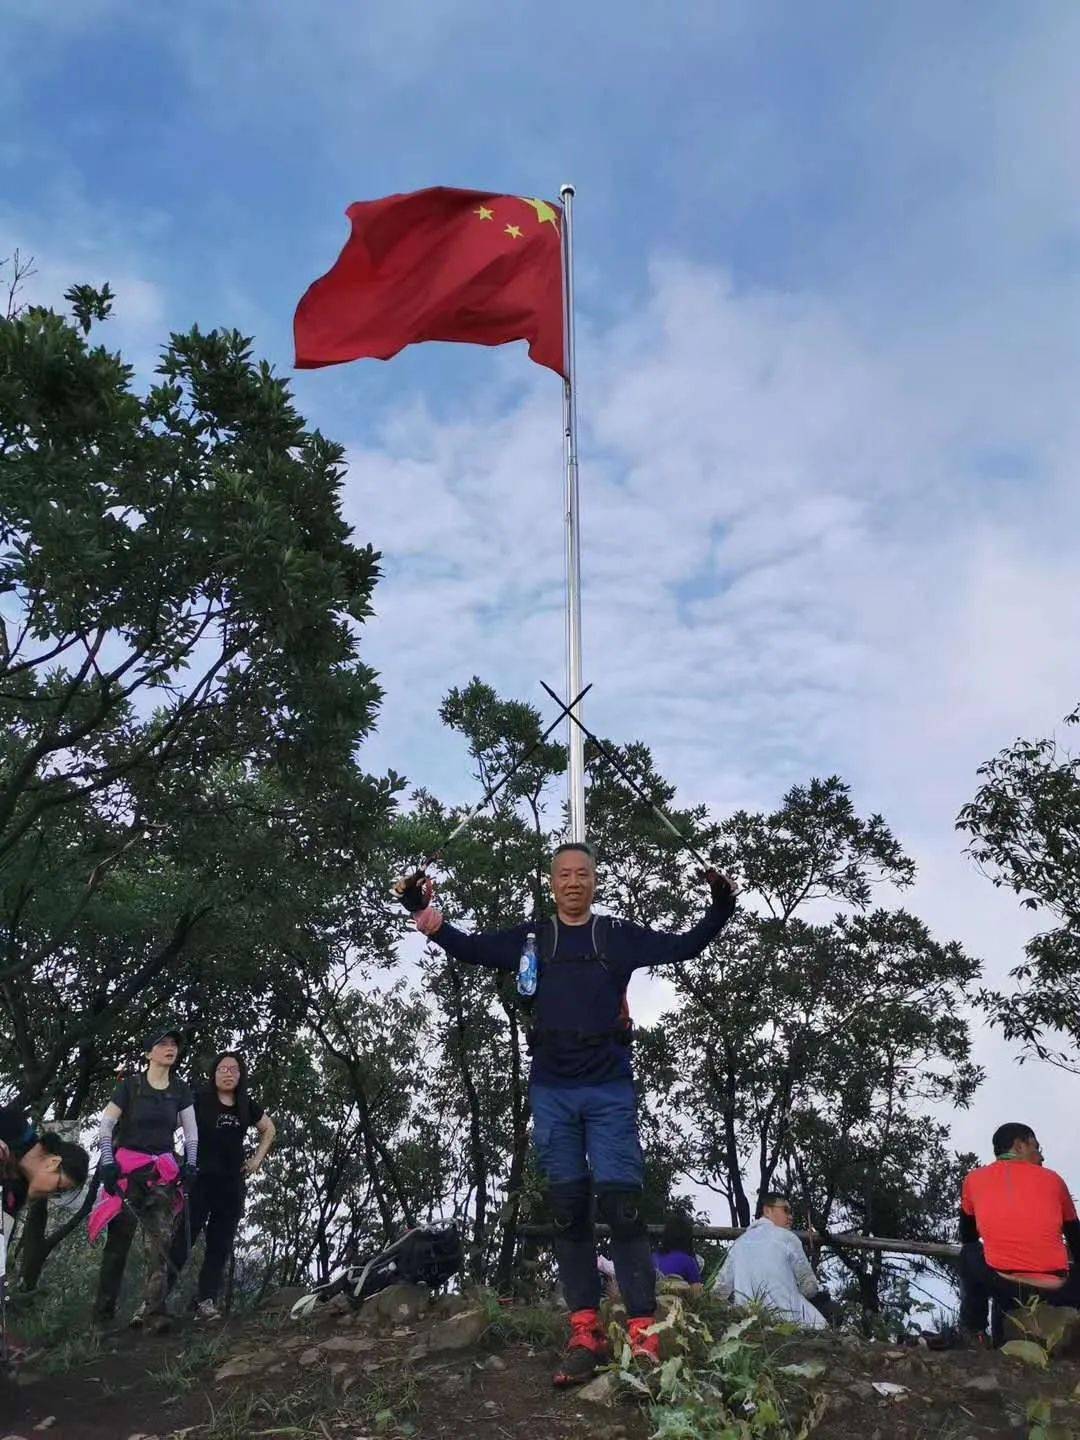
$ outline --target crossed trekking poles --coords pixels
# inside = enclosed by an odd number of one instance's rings
[[[431,851],[414,872],[396,881],[393,887],[399,896],[412,884],[423,880],[429,867],[442,857],[444,851],[471,823],[523,766],[566,718],[577,727],[622,780],[679,842],[680,846],[707,871],[714,863],[706,858],[660,806],[652,799],[615,754],[577,715],[577,706],[592,687],[591,682],[568,702],[564,702],[557,692],[545,682],[541,681],[541,686],[559,707],[559,713],[541,734],[495,782],[487,788],[480,800],[469,810],[439,845]]]

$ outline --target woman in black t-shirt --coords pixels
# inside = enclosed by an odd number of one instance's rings
[[[172,1075],[181,1039],[179,1031],[164,1027],[152,1032],[146,1042],[147,1069],[123,1078],[102,1115],[99,1136],[101,1159],[98,1173],[105,1193],[122,1197],[122,1206],[109,1223],[94,1312],[96,1322],[107,1322],[114,1314],[130,1246],[137,1227],[142,1231],[146,1258],[144,1298],[131,1320],[133,1327],[154,1316],[154,1328],[165,1328],[166,1273],[174,1213],[183,1199],[180,1183],[194,1180],[198,1146],[193,1096],[187,1084]],[[178,1128],[184,1131],[185,1163],[176,1170],[175,1135]]]
[[[209,1085],[198,1092],[195,1104],[199,1135],[199,1173],[191,1194],[190,1243],[206,1228],[205,1254],[199,1277],[195,1311],[197,1319],[212,1320],[220,1319],[217,1301],[243,1209],[245,1177],[256,1174],[273,1143],[277,1127],[248,1093],[246,1066],[240,1054],[230,1051],[216,1056],[209,1072]],[[169,1266],[170,1284],[174,1283],[189,1255],[187,1227],[179,1224],[175,1232]],[[244,1158],[245,1135],[253,1125],[259,1136],[258,1148],[249,1158]]]

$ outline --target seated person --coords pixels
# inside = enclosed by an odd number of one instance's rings
[[[700,1265],[693,1252],[693,1232],[691,1220],[684,1212],[674,1211],[666,1218],[660,1242],[653,1258],[657,1272],[662,1276],[679,1277],[693,1286],[701,1286],[703,1278]]]
[[[809,1328],[824,1328],[827,1322],[823,1313],[810,1302],[811,1298],[824,1294],[799,1240],[791,1233],[792,1213],[789,1199],[771,1191],[763,1197],[760,1216],[732,1245],[713,1286],[714,1291],[720,1298],[733,1299],[739,1304],[762,1303],[779,1317]]]
[[[970,1337],[985,1338],[990,1301],[994,1299],[1000,1314],[1037,1296],[1048,1304],[1076,1306],[1080,1301],[1080,1278],[1069,1262],[1080,1263],[1080,1221],[1065,1183],[1057,1173],[1044,1167],[1040,1146],[1031,1127],[1016,1122],[1000,1126],[991,1139],[996,1160],[969,1173],[963,1181],[960,1216],[961,1257],[960,1261],[961,1327]]]

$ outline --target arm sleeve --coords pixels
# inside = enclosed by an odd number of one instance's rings
[[[431,940],[440,946],[455,960],[499,971],[516,971],[525,937],[530,927],[524,924],[504,931],[468,935],[444,921]]]
[[[820,1286],[812,1267],[800,1243],[795,1237],[791,1236],[790,1256],[793,1273],[799,1291],[805,1298],[811,1298],[819,1292]]]
[[[111,1165],[115,1163],[113,1147],[113,1135],[117,1119],[106,1111],[102,1113],[99,1124],[98,1141],[100,1156],[100,1164],[105,1165]]]
[[[0,1140],[9,1146],[16,1147],[26,1144],[34,1134],[33,1128],[24,1112],[16,1106],[0,1106]]]
[[[699,955],[710,941],[718,934],[734,912],[736,903],[734,896],[728,896],[722,902],[712,904],[701,919],[690,930],[675,934],[660,932],[624,921],[619,921],[615,931],[631,953],[631,968],[636,969],[685,962]]]
[[[251,1125],[257,1125],[265,1113],[262,1107],[255,1101],[249,1098],[249,1119]]]
[[[973,1200],[971,1195],[970,1180],[970,1175],[965,1177],[962,1187],[959,1220],[959,1237],[962,1244],[971,1243],[979,1239],[979,1233]]]
[[[186,1163],[194,1167],[197,1163],[198,1143],[198,1132],[195,1108],[190,1102],[179,1114],[179,1119],[183,1132]]]
[[[1074,1203],[1064,1180],[1059,1177],[1060,1185],[1063,1223],[1076,1221],[1078,1217]]]
[[[731,1261],[731,1250],[729,1250],[722,1267],[715,1279],[712,1286],[712,1292],[722,1299],[730,1299],[734,1292],[733,1269]]]

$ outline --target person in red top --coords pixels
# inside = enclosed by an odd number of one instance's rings
[[[1057,1173],[1044,1167],[1042,1152],[1033,1130],[1027,1125],[1012,1123],[1001,1126],[993,1135],[994,1162],[970,1172],[963,1182],[960,1215],[961,1327],[971,1335],[984,1341],[991,1299],[996,1302],[994,1343],[1000,1340],[998,1316],[1036,1295],[1048,1304],[1076,1306],[1080,1301],[1080,1272],[1069,1265],[1080,1266],[1080,1221],[1065,1182]]]

